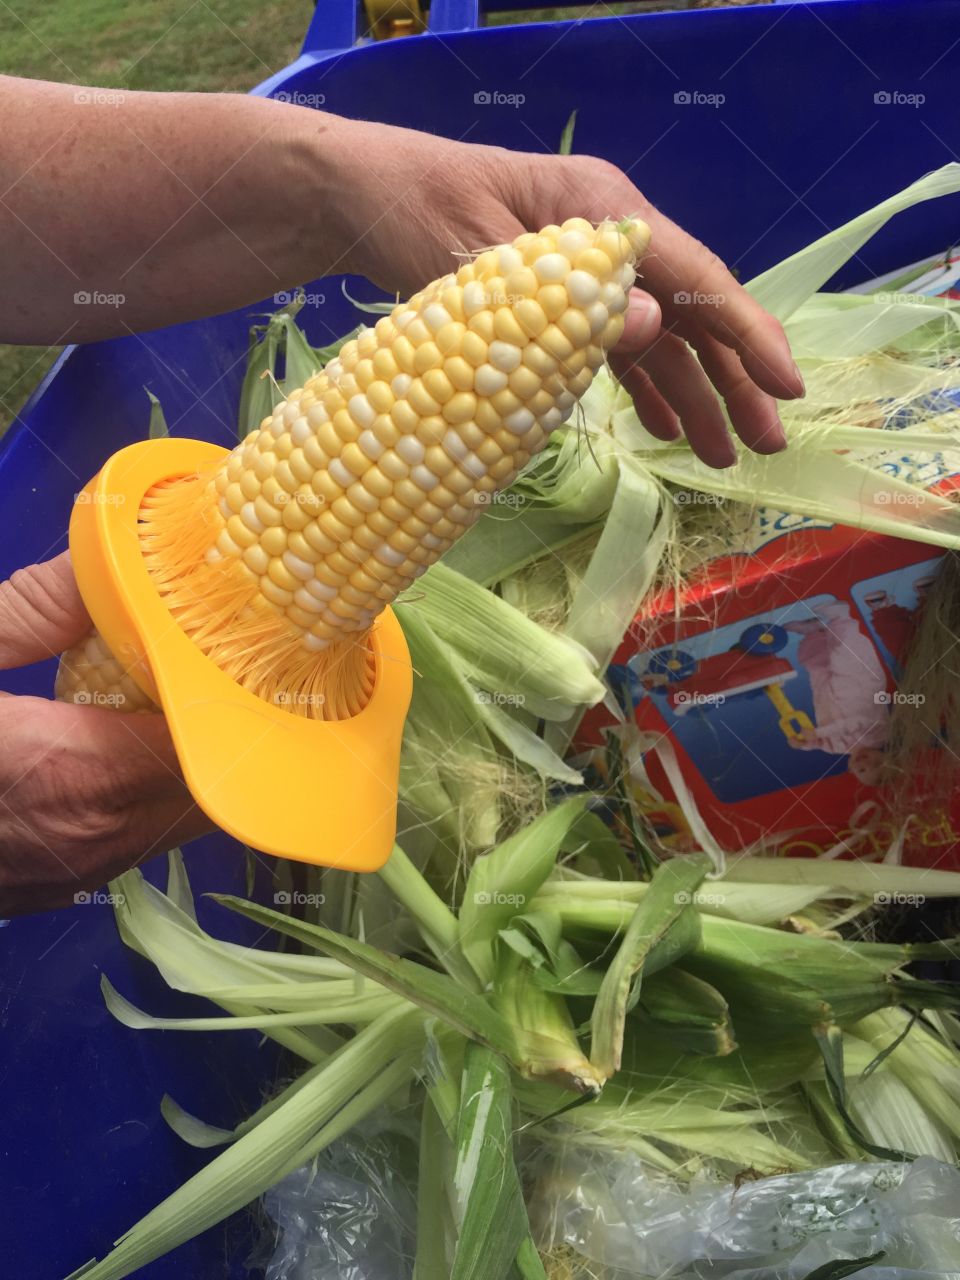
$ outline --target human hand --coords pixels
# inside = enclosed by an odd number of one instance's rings
[[[37,697],[0,695],[0,918],[69,905],[79,891],[95,889],[144,858],[202,834],[212,825],[193,803],[182,779],[163,716],[56,702]],[[81,639],[92,625],[80,598],[67,553],[50,561],[19,571],[0,585],[0,669],[9,669],[60,654]]]
[[[641,265],[641,288],[632,292],[623,338],[610,356],[611,368],[632,395],[640,421],[656,438],[667,441],[686,435],[694,451],[712,467],[728,466],[737,460],[718,395],[740,440],[758,453],[773,453],[786,445],[774,397],[789,399],[803,395],[803,384],[780,324],[746,293],[716,256],[655,209],[623,172],[605,161],[590,156],[552,156],[458,143],[418,132],[362,122],[343,121],[341,203],[334,208],[335,240],[346,247],[331,270],[355,270],[387,289],[407,295],[457,266],[453,253],[467,253],[577,215],[593,221],[639,214],[652,230],[651,250]]]

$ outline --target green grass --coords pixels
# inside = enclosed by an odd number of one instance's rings
[[[311,0],[126,0],[122,5],[115,0],[12,0],[2,6],[3,38],[0,42],[0,73],[100,86],[153,90],[245,91],[295,59],[314,8]],[[58,348],[0,346],[0,430],[4,430],[58,354]]]

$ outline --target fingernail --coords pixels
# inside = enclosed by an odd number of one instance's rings
[[[644,319],[651,315],[657,308],[657,304],[650,294],[635,290],[628,294],[628,311],[631,316],[640,319]]]
[[[787,438],[782,423],[778,420],[774,420],[763,436],[754,444],[754,451],[761,454],[770,455],[783,451],[787,446]]]
[[[801,371],[798,365],[794,362],[793,367],[793,371],[796,383],[799,387],[799,396],[802,397],[806,394],[805,382]]]
[[[659,306],[651,296],[640,291],[634,291],[628,297],[628,305],[624,317],[624,323],[622,335],[615,347],[621,352],[633,350],[641,351],[647,348],[654,339],[659,328]]]

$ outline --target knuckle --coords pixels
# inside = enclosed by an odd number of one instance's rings
[[[697,247],[695,252],[696,264],[693,276],[694,292],[711,293],[715,291],[713,287],[720,281],[725,281],[729,274],[726,265],[718,254],[700,242],[696,242]]]
[[[633,190],[629,181],[617,165],[601,157],[589,155],[573,155],[550,158],[564,181],[567,196],[576,200],[578,204],[576,212],[581,215],[602,210],[604,217],[609,211],[608,207],[632,202],[627,199],[627,193]],[[617,208],[613,209],[618,215],[632,210]],[[634,194],[633,203],[637,200]]]
[[[67,622],[70,616],[70,608],[58,586],[62,586],[61,582],[54,582],[52,576],[41,571],[41,566],[33,565],[15,571],[7,581],[0,584],[0,612],[31,618],[38,622],[59,628]]]
[[[610,181],[622,181],[624,177],[622,170],[614,163],[602,157],[590,155],[582,157],[573,157],[582,160],[585,175],[592,178],[604,178]]]

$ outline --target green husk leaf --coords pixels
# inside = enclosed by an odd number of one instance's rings
[[[818,290],[894,215],[919,203],[960,191],[960,165],[951,163],[927,175],[749,281],[746,287],[757,301],[780,320],[786,320],[810,295]]]
[[[108,1011],[123,1025],[136,1030],[162,1030],[207,1032],[216,1031],[264,1030],[280,1027],[304,1027],[334,1025],[347,1023],[359,1025],[372,1021],[397,1006],[396,998],[381,990],[364,993],[352,992],[337,996],[321,994],[312,998],[310,1007],[280,1012],[258,1012],[246,1015],[181,1018],[155,1017],[140,1009],[117,992],[105,975],[101,975],[101,989]]]
[[[429,1280],[447,1274],[449,1269],[448,1241],[451,1245],[456,1233],[447,1192],[449,1170],[454,1166],[455,1150],[429,1093],[422,1104],[420,1151],[429,1158],[420,1158],[418,1176],[416,1254],[413,1280]]]
[[[493,980],[495,966],[494,941],[514,916],[521,915],[553,868],[562,841],[585,809],[588,797],[580,796],[568,799],[542,815],[486,855],[475,861],[469,875],[459,915],[460,948],[484,986]]]
[[[846,1078],[844,1067],[844,1039],[842,1031],[836,1024],[822,1024],[814,1028],[814,1034],[824,1062],[827,1087],[837,1111],[844,1123],[850,1136],[864,1151],[881,1159],[899,1162],[913,1160],[914,1156],[908,1153],[894,1150],[872,1143],[851,1116],[847,1103]]]
[[[515,1280],[548,1280],[545,1269],[538,1250],[532,1238],[528,1235],[521,1243],[517,1256],[515,1269],[516,1273]]]
[[[609,1079],[621,1066],[625,1020],[633,985],[642,981],[645,964],[656,946],[663,943],[677,926],[685,922],[687,929],[679,928],[683,951],[696,944],[697,933],[694,927],[699,918],[693,906],[693,896],[712,864],[705,858],[672,859],[658,867],[647,892],[637,908],[603,980],[591,1017],[591,1061],[600,1078]]]
[[[196,910],[192,892],[181,848],[175,848],[168,851],[168,869],[166,891],[167,896],[179,910],[196,922]]]
[[[535,730],[533,726],[524,719],[524,713],[518,709],[508,710],[482,693],[475,693],[475,711],[490,731],[508,750],[516,759],[534,769],[543,778],[558,781],[570,786],[580,786],[584,782],[581,773],[564,762],[562,758]]]
[[[237,1140],[121,1237],[113,1251],[101,1261],[89,1263],[72,1274],[70,1280],[121,1280],[235,1212],[309,1159],[395,1093],[407,1079],[422,1047],[423,1032],[420,1017],[410,1010],[382,1018],[340,1050],[306,1087],[293,1089],[267,1121]]]
[[[282,324],[277,316],[272,316],[266,326],[251,326],[246,370],[242,385],[238,413],[238,438],[242,441],[250,432],[259,428],[264,419],[270,416],[281,398],[274,376],[282,334]]]
[[[654,481],[649,472],[628,455],[619,457],[617,487],[594,552],[572,596],[563,634],[590,652],[600,671],[607,668],[652,584],[674,526],[674,506],[664,501],[663,488]],[[566,749],[583,713],[580,707],[561,725],[551,726],[546,738],[558,752]]]
[[[161,438],[169,436],[169,430],[160,400],[145,386],[144,390],[150,402],[150,413],[148,431],[148,438],[152,439]]]
[[[465,1036],[495,1049],[519,1066],[521,1057],[512,1028],[494,1011],[483,997],[465,989],[449,977],[417,963],[316,925],[298,921],[257,904],[227,895],[211,895],[222,904],[262,925],[285,933],[308,946],[322,950],[443,1021]]]
[[[395,607],[409,647],[413,668],[417,673],[406,726],[400,776],[401,795],[422,817],[444,820],[451,809],[458,827],[466,833],[470,843],[491,843],[495,838],[500,818],[500,799],[496,776],[491,772],[488,778],[467,767],[472,761],[491,762],[496,758],[496,749],[487,725],[479,717],[475,691],[459,667],[454,651],[435,634],[416,607],[397,603]],[[431,762],[426,769],[424,756]]]
[[[328,975],[329,967],[311,968],[311,961],[221,942],[201,931],[194,918],[143,878],[139,871],[128,872],[110,884],[116,898],[115,915],[120,935],[126,944],[155,964],[170,987],[213,1000],[230,1013],[241,1016],[257,1013],[259,997],[266,1004],[276,997],[282,1010],[285,997],[295,994],[297,986]],[[265,1033],[309,1062],[320,1063],[340,1040],[325,1028],[297,1028],[272,1027]]]
[[[744,448],[739,451],[737,465],[721,472],[708,467],[685,446],[671,446],[646,455],[644,461],[656,475],[674,484],[750,505],[758,505],[952,549],[960,549],[960,508],[945,497],[905,482],[888,473],[877,470],[848,455],[807,450],[795,429],[791,434],[794,447],[775,455],[758,455]]]
[[[590,465],[585,465],[575,431],[555,432],[546,447],[517,480],[445,554],[444,564],[476,582],[491,586],[580,537],[605,516],[616,490],[619,471],[616,450],[605,440],[597,438]],[[588,405],[594,392],[591,386],[581,404]]]
[[[161,1101],[161,1113],[168,1126],[186,1143],[196,1148],[209,1148],[225,1145],[234,1141],[236,1132],[208,1124],[187,1112],[168,1095],[164,1095]]]
[[[615,882],[635,882],[638,878],[638,869],[631,860],[612,829],[597,812],[587,811],[575,823],[561,846],[564,864],[573,866],[582,871],[599,872],[605,879]]]
[[[728,861],[722,883],[746,881],[756,884],[821,885],[832,890],[843,890],[858,895],[921,893],[927,898],[960,896],[960,872],[859,861],[828,860],[813,858],[771,858],[743,856]]]
[[[594,673],[593,659],[582,647],[535,624],[503,600],[438,561],[418,582],[419,600],[398,607],[402,621],[404,610],[415,607],[436,635],[456,651],[462,674],[493,695],[515,699],[528,713],[553,720],[564,719],[583,706],[595,704],[604,697],[604,686]]]
[[[564,156],[570,155],[572,152],[573,141],[576,122],[578,112],[575,108],[571,113],[562,131],[560,141],[558,148],[558,154]]]
[[[317,352],[308,342],[292,315],[284,315],[282,318],[283,330],[284,376],[280,385],[285,395],[304,386],[308,379],[318,372],[322,366]]]
[[[851,1260],[840,1260],[829,1262],[808,1273],[804,1280],[842,1280],[846,1277],[856,1275],[870,1265],[882,1261],[887,1255],[884,1249],[871,1255]]]
[[[399,845],[395,845],[387,862],[378,873],[384,884],[415,920],[422,935],[438,961],[454,976],[470,985],[471,976],[460,955],[457,918],[433,889]]]
[[[701,942],[684,960],[684,968],[718,988],[729,1002],[739,1036],[747,1025],[812,1027],[837,1023],[843,1027],[885,1006],[899,1004],[922,1008],[957,1007],[960,995],[952,984],[897,977],[919,950],[914,947],[835,940],[811,935],[798,935],[703,914]],[[939,945],[930,944],[936,954]]]
[[[534,969],[514,951],[501,951],[493,994],[494,1005],[514,1029],[523,1057],[520,1073],[527,1078],[552,1081],[579,1094],[596,1096],[603,1084],[582,1052],[565,999],[536,983]]]
[[[454,1184],[459,1214],[459,1235],[450,1280],[488,1280],[492,1276],[507,1275],[530,1231],[513,1154],[513,1100],[509,1071],[504,1061],[485,1047],[467,1046],[457,1130],[457,1156]]]
[[[649,1027],[652,1034],[664,1036],[684,1052],[708,1055],[723,1055],[734,1051],[737,1046],[727,1004],[720,991],[676,966],[671,966],[644,981],[633,1016]]]

